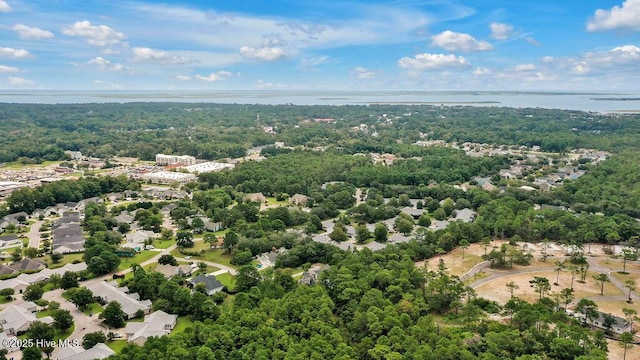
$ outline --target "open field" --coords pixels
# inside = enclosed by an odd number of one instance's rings
[[[134,264],[140,264],[150,259],[159,254],[158,252],[144,250],[132,257],[121,257],[121,262],[116,270],[121,271],[130,268]]]

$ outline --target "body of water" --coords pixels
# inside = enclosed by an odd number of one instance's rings
[[[396,91],[392,90],[376,91],[340,91],[165,91],[92,91],[32,91],[26,92],[0,91],[0,103],[41,103],[46,104],[156,102],[173,102],[261,104],[328,105],[397,104],[456,105],[469,106],[492,106],[524,108],[528,107],[539,108],[577,110],[605,113],[620,112],[631,112],[640,113],[640,93],[556,92],[465,91]]]

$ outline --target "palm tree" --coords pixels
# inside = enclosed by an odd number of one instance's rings
[[[539,293],[539,299],[542,299],[546,291],[550,290],[549,280],[547,278],[543,277],[536,276],[534,279],[529,281],[529,283],[533,285],[538,293]]]

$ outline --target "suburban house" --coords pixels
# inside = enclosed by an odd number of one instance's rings
[[[10,288],[13,289],[15,294],[22,294],[28,285],[48,280],[52,274],[57,274],[62,276],[65,272],[70,271],[76,273],[87,269],[86,263],[82,262],[75,264],[67,264],[63,267],[51,270],[47,268],[35,273],[25,274],[21,274],[14,278],[4,280],[0,281],[0,289]]]
[[[632,324],[625,319],[620,317],[598,311],[598,317],[591,319],[587,319],[586,324],[605,330],[608,330],[605,324],[605,315],[611,315],[614,321],[611,325],[609,330],[616,334],[621,334],[625,332],[632,332]],[[584,315],[578,312],[573,312],[573,316],[584,322]]]
[[[168,278],[175,276],[188,276],[192,273],[193,269],[193,265],[182,265],[176,266],[165,264],[160,264],[155,267],[153,271],[158,272],[162,274]]]
[[[11,268],[19,272],[28,271],[34,271],[41,270],[47,267],[44,262],[26,257],[21,260],[8,265]]]
[[[122,211],[119,215],[114,218],[117,222],[118,223],[123,223],[132,224],[134,220],[134,216],[133,216],[126,211]]]
[[[214,275],[199,275],[193,278],[192,278],[190,282],[194,288],[198,283],[204,283],[207,295],[211,295],[218,292],[222,291],[224,287],[217,279]]]
[[[103,343],[98,343],[91,348],[86,350],[80,346],[58,347],[57,360],[82,360],[91,359],[95,360],[97,359],[102,360],[116,353]]]
[[[126,239],[126,244],[123,244],[124,247],[138,247],[143,248],[147,240],[151,239],[155,239],[156,234],[151,231],[140,230],[133,233],[127,234],[125,235]]]
[[[286,249],[283,247],[266,253],[261,254],[257,256],[257,260],[260,261],[263,267],[271,267],[275,266],[277,258],[280,254],[286,253]]]
[[[52,232],[53,238],[53,252],[62,254],[67,253],[75,253],[84,251],[84,244],[86,239],[83,235],[80,225],[80,213],[75,211],[71,211],[69,212],[64,212],[63,216],[54,223]]]
[[[156,311],[148,315],[146,315],[143,322],[128,322],[124,330],[129,343],[134,343],[140,346],[144,345],[147,339],[151,337],[160,337],[169,333],[175,327],[177,320],[177,315],[168,314],[162,311]]]
[[[18,236],[14,234],[9,234],[11,235],[6,235],[0,236],[0,248],[10,247],[18,245],[22,246],[22,242]]]
[[[415,219],[419,218],[424,212],[424,210],[422,209],[418,209],[411,206],[406,206],[408,207],[403,207],[401,210],[401,212],[411,216]]]
[[[313,285],[318,283],[319,276],[323,271],[328,270],[330,266],[326,264],[313,264],[308,270],[303,273],[302,278],[297,282],[300,284],[309,285]]]
[[[309,197],[305,195],[301,194],[296,194],[289,198],[289,203],[290,205],[299,206],[306,206],[308,201],[309,201]]]
[[[260,204],[264,204],[266,201],[266,197],[261,193],[249,193],[244,196],[243,200],[251,202],[256,202]]]
[[[26,331],[30,326],[36,320],[49,324],[53,323],[54,319],[49,316],[38,319],[33,312],[37,308],[33,302],[26,302],[18,305],[11,304],[6,306],[0,313],[0,325],[5,333],[8,335],[17,335]]]
[[[140,300],[138,293],[128,294],[128,288],[124,287],[117,287],[113,283],[103,282],[99,282],[86,287],[96,296],[102,299],[106,303],[113,301],[120,303],[122,309],[129,319],[134,318],[137,312],[141,310],[147,315],[150,311],[152,304],[150,300]]]

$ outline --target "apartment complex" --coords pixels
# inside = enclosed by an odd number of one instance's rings
[[[187,166],[196,164],[196,160],[195,157],[187,155],[173,155],[157,154],[155,160],[157,165],[163,166],[166,165],[171,165],[178,164],[183,166]]]

